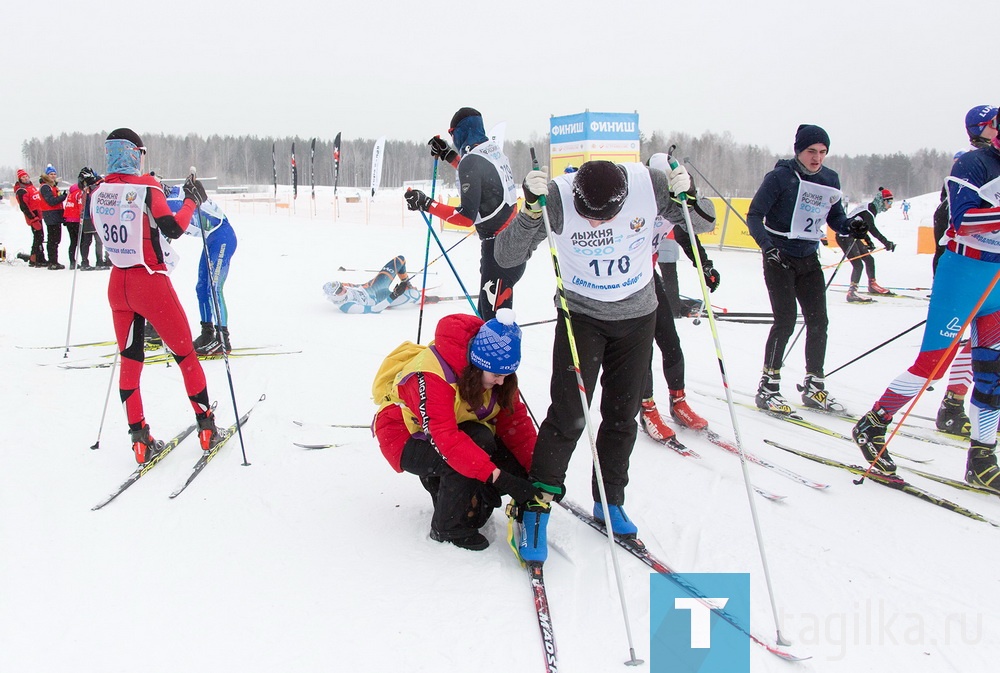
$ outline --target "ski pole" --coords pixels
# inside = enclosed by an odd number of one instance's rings
[[[237,420],[236,427],[243,458],[242,466],[250,466],[246,456],[244,439],[242,433],[242,424],[238,421],[241,417],[238,410],[233,380],[229,360],[229,355],[225,350],[222,332],[219,323],[221,316],[221,306],[214,278],[210,277],[208,282],[215,322],[216,337],[222,346],[223,361],[224,360],[234,413]],[[212,266],[207,244],[207,236],[202,222],[201,203],[197,203],[195,211],[203,245],[203,254],[207,272],[211,272]],[[190,172],[190,178],[196,178],[196,168],[192,166]],[[197,352],[193,355],[197,358]]]
[[[791,343],[787,346],[782,360],[780,365],[783,367],[788,356],[807,326],[805,323],[799,329]],[[828,290],[840,267],[847,258],[848,251],[845,251],[840,261],[837,265],[826,284],[824,288],[824,295]],[[817,375],[822,374],[819,372],[812,372]]]
[[[100,423],[97,439],[95,443],[89,448],[92,450],[96,450],[100,448],[100,440],[102,433],[108,407],[110,395],[115,376],[116,367],[117,367],[119,359],[119,353],[116,346],[116,349],[111,368],[111,375],[110,377]]]
[[[826,373],[827,376],[831,375],[853,363],[863,358],[915,329],[926,323],[926,319],[924,319],[909,328],[874,347],[842,365]]]
[[[563,316],[583,413],[584,422],[590,444],[594,469],[603,512],[610,513],[605,486],[590,415],[586,387],[582,377],[580,361],[572,325],[572,320],[562,278],[555,241],[550,224],[546,203],[546,195],[538,195],[538,201],[542,210],[542,219],[545,227],[551,258],[556,279],[557,291]],[[636,658],[616,546],[611,525],[606,525],[606,532],[624,620],[629,650],[630,660],[624,663],[634,667],[644,662]],[[533,146],[530,151],[534,171],[540,169]]]
[[[730,386],[713,306],[710,301],[709,291],[705,279],[700,256],[697,249],[696,236],[692,224],[687,199],[687,193],[681,193],[680,198],[681,207],[700,282],[704,307],[712,334],[718,363],[734,433],[735,442],[737,446],[752,519],[776,631],[776,643],[783,646],[791,644],[783,638],[765,549],[746,457],[743,447],[731,386]],[[671,147],[668,153],[669,163],[672,170],[678,168],[678,163],[670,156],[675,148]]]
[[[432,235],[438,246],[442,251],[442,255],[448,263],[465,296],[473,310],[474,315],[479,316],[479,312],[477,307],[472,301],[471,297],[458,273],[444,248],[443,244],[437,234],[433,229],[428,214],[420,211],[423,218],[428,228],[428,232]]]
[[[960,329],[956,330],[954,336],[946,349],[938,359],[929,375],[924,381],[920,389],[913,398],[909,406],[890,434],[885,440],[883,447],[871,462],[867,470],[856,480],[852,480],[855,485],[861,485],[872,470],[877,462],[886,451],[890,442],[895,436],[902,425],[913,410],[921,396],[931,385],[946,362],[950,361],[952,353],[957,349],[963,334],[975,318],[978,312],[1000,280],[1000,270],[998,270],[963,323]]]
[[[888,248],[882,247],[878,248],[856,256],[848,258],[846,261],[852,261],[866,257],[885,250]],[[838,266],[839,262],[836,264],[831,264],[821,267],[824,270]],[[851,249],[855,248],[852,244]]]
[[[431,238],[432,216],[428,217],[428,232],[426,237],[422,287],[420,297],[420,301],[417,336],[416,343],[420,344],[426,296],[427,277],[428,273],[427,271]],[[438,168],[438,159],[436,156],[433,162],[431,196],[430,197],[433,201],[435,192]]]
[[[73,310],[75,301],[75,291],[77,276],[78,264],[76,264],[75,255],[71,255],[71,263],[73,267],[73,274],[71,289],[71,298],[69,308],[68,320],[67,324],[66,343],[63,359],[68,358]],[[78,240],[78,247],[79,245],[79,238]]]

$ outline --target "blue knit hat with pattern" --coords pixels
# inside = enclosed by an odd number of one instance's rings
[[[496,317],[485,323],[471,341],[469,347],[469,362],[482,370],[495,375],[505,375],[513,373],[520,364],[522,331],[515,323],[515,315],[512,309],[504,308],[497,311]]]

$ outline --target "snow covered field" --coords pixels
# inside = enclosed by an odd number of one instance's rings
[[[192,437],[105,510],[90,511],[135,468],[121,406],[112,400],[98,451],[93,451],[109,379],[109,369],[62,370],[60,363],[94,360],[113,348],[36,349],[65,343],[73,273],[31,269],[18,260],[0,265],[3,440],[0,444],[0,672],[93,672],[542,671],[542,652],[527,578],[504,543],[506,519],[497,513],[485,531],[492,547],[476,554],[428,538],[431,502],[415,477],[393,473],[366,429],[325,427],[329,423],[366,424],[371,420],[370,381],[382,358],[402,340],[416,340],[418,309],[344,316],[324,299],[321,287],[327,280],[363,281],[378,267],[397,253],[406,255],[410,271],[422,268],[427,229],[419,215],[404,212],[400,192],[381,192],[373,204],[344,204],[334,222],[328,190],[320,190],[315,218],[302,191],[294,214],[262,204],[222,200],[240,239],[226,289],[233,346],[279,346],[298,354],[230,361],[240,413],[267,394],[244,429],[248,468],[233,440],[183,495],[168,499],[201,453]],[[994,669],[1000,652],[999,530],[870,482],[856,487],[848,473],[801,459],[762,443],[764,437],[848,462],[861,462],[854,446],[741,408],[737,417],[746,449],[832,487],[816,492],[751,464],[753,482],[788,498],[779,503],[756,499],[784,634],[809,661],[789,665],[753,646],[754,672],[967,672]],[[739,462],[697,435],[679,434],[703,459],[683,458],[639,434],[633,457],[627,508],[651,550],[681,572],[751,572],[753,629],[770,637],[774,630]],[[629,653],[606,541],[558,508],[552,517],[546,577],[561,671],[620,671]],[[830,291],[829,371],[925,318],[926,291],[869,305],[847,305],[843,293]],[[937,194],[913,198],[910,221],[902,221],[901,199],[877,224],[899,249],[875,255],[883,286],[930,286],[930,256],[916,256],[916,226],[930,221]],[[856,413],[862,413],[917,353],[919,329],[828,378],[830,392]],[[690,402],[725,437],[734,437],[727,406],[714,397],[723,391],[708,321],[678,323],[685,351]],[[769,311],[757,253],[708,250],[723,280],[712,301],[733,311]],[[154,437],[166,439],[191,421],[177,367],[149,365],[143,376],[143,398]],[[756,389],[767,325],[718,323],[730,381],[740,392]],[[77,273],[71,343],[113,339],[106,293],[107,273]],[[525,328],[520,384],[537,417],[547,409],[552,322]],[[553,318],[554,280],[546,249],[538,250],[516,292],[520,323]],[[648,568],[620,554],[637,656],[649,660]],[[897,437],[891,445],[915,457],[934,458],[927,470],[961,479],[965,450]],[[172,279],[197,330],[195,281],[200,242],[185,236],[175,246],[183,259]],[[998,520],[1000,501],[913,477],[914,484]],[[0,205],[0,238],[11,259],[31,241],[22,217],[8,202]],[[571,464],[568,497],[589,507],[590,453],[585,434]],[[224,362],[204,363],[221,424],[234,420]],[[468,289],[478,281],[478,243],[471,237],[450,254]],[[433,294],[458,295],[461,290],[443,259],[430,266]],[[783,393],[792,399],[803,374],[801,340],[786,362]],[[458,301],[426,307],[422,341],[429,341],[438,317],[471,309]],[[934,415],[945,386],[919,400],[917,413]],[[698,295],[695,272],[681,264],[682,293]],[[847,434],[851,425],[837,418],[815,417],[816,421]],[[308,452],[292,442],[339,442],[337,447]],[[656,397],[666,406],[666,382],[656,373]],[[841,251],[822,249],[824,263],[836,264]],[[847,283],[850,268],[843,266],[833,283]],[[445,232],[443,245],[458,243],[462,235]]]

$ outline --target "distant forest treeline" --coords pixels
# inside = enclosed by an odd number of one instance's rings
[[[200,175],[218,177],[220,186],[272,184],[272,143],[276,148],[278,184],[291,184],[290,153],[294,141],[299,189],[310,187],[310,139],[295,137],[218,136],[142,134],[148,150],[146,169],[166,178],[184,177],[193,164]],[[698,137],[682,133],[655,132],[641,138],[642,160],[677,144],[676,158],[689,160],[725,197],[752,197],[765,173],[780,159],[788,157],[757,146],[737,143],[731,134],[706,133]],[[924,148],[913,154],[831,156],[826,163],[840,174],[844,193],[854,202],[868,199],[881,186],[889,189],[900,198],[938,191],[953,162],[951,154]],[[72,179],[83,165],[104,171],[103,144],[106,132],[89,134],[75,133],[25,141],[21,149],[29,171],[35,177],[51,162],[65,179]],[[405,181],[430,179],[431,161],[425,142],[386,140],[381,186],[388,188],[400,187]],[[375,139],[346,139],[342,141],[339,186],[364,188],[370,184],[370,163]],[[528,142],[507,140],[504,145],[516,176],[523,176],[531,167],[529,150],[532,145],[543,164],[548,154],[548,137],[533,136]],[[333,139],[317,139],[314,166],[316,185],[334,184]],[[12,179],[15,168],[3,168],[3,179]],[[696,174],[696,179],[708,195],[713,193]],[[443,174],[448,181],[453,175],[448,168]]]

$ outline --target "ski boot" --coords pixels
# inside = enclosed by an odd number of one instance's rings
[[[859,420],[852,430],[852,436],[867,461],[876,469],[886,474],[895,474],[896,466],[890,454],[884,450],[886,428],[891,421],[891,417],[884,417],[882,410],[874,409],[867,413]]]
[[[897,296],[893,292],[881,286],[873,279],[870,279],[868,285],[868,290],[869,294],[877,295],[890,296]]]
[[[163,444],[152,438],[148,424],[142,420],[141,427],[130,431],[130,436],[137,463],[141,465],[146,463],[162,450]]]
[[[220,337],[220,334],[224,328],[220,327],[217,334],[214,324],[209,322],[202,322],[202,332],[194,343],[196,353],[201,356],[212,355],[220,355],[224,352],[228,352],[225,348],[225,337]]]
[[[430,539],[443,543],[447,542],[464,549],[475,551],[481,551],[487,549],[489,545],[488,539],[478,531],[472,531],[467,535],[460,537],[443,537],[441,533],[432,528],[430,534]]]
[[[547,558],[547,525],[550,514],[551,505],[547,503],[542,504],[536,501],[531,503],[521,512],[520,531],[518,539],[517,552],[523,562],[544,562]]]
[[[964,409],[964,399],[953,392],[948,390],[938,411],[936,418],[936,428],[941,431],[966,437],[971,436],[971,422]]]
[[[847,303],[872,303],[875,301],[870,298],[860,296],[857,292],[857,283],[851,283],[847,293]]]
[[[846,410],[844,406],[832,398],[825,389],[825,382],[824,378],[811,374],[807,373],[805,378],[803,384],[796,386],[797,390],[801,392],[802,401],[805,406],[810,408],[823,410],[836,414],[844,414]]]
[[[665,442],[675,437],[675,432],[668,426],[664,422],[659,414],[654,399],[649,399],[642,402],[642,412],[641,414],[643,430],[653,439],[660,442]]]
[[[780,393],[780,371],[765,369],[762,374],[755,400],[756,406],[760,409],[776,414],[790,416],[797,416],[790,404]]]
[[[993,490],[1000,491],[1000,473],[995,452],[997,444],[989,445],[973,440],[968,451],[965,480],[971,485],[984,487]]]
[[[61,264],[57,261],[50,261],[47,267],[50,270],[61,270],[66,268],[65,265]]]
[[[198,434],[199,441],[203,451],[210,451],[218,442],[221,436],[216,426],[213,412],[210,410],[202,414],[197,416]]]
[[[157,331],[150,322],[147,321],[144,330],[144,348],[147,350],[156,350],[164,345]]]
[[[622,506],[609,504],[608,508],[610,515],[610,523],[613,534],[620,537],[629,538],[633,538],[637,536],[637,528],[633,522],[629,519]],[[600,502],[595,502],[593,510],[593,515],[596,520],[601,522],[607,524],[604,514],[604,510]]]
[[[671,416],[675,421],[688,428],[695,430],[702,430],[708,426],[708,422],[693,411],[687,403],[685,394],[683,389],[669,392],[670,412]]]

